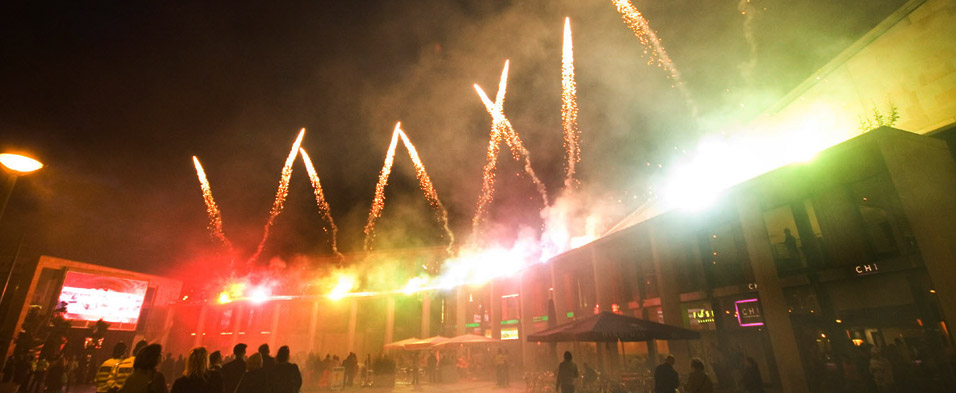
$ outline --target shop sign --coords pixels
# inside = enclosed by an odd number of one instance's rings
[[[870,263],[868,264],[863,264],[855,266],[854,271],[859,276],[867,275],[877,273],[879,270],[877,263]]]
[[[505,328],[501,329],[501,340],[518,340],[519,338],[518,333],[518,329],[516,328],[510,328],[506,329]]]
[[[691,329],[699,330],[704,329],[702,330],[714,329],[710,326],[715,322],[714,314],[711,309],[703,308],[688,308],[687,312],[689,323]]]
[[[759,300],[755,298],[751,299],[738,300],[735,303],[736,312],[739,326],[743,327],[754,326],[763,326],[764,322],[760,308]]]

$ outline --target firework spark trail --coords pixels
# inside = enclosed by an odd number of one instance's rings
[[[580,150],[579,143],[580,133],[577,122],[578,107],[576,101],[576,87],[574,71],[572,38],[570,26],[570,18],[566,18],[564,29],[564,41],[562,57],[562,119],[564,142],[564,147],[567,153],[566,175],[564,187],[566,191],[570,191],[574,185],[574,179],[576,163],[580,161]]]
[[[634,33],[644,47],[644,53],[649,56],[648,64],[654,64],[668,71],[676,86],[685,99],[692,112],[693,117],[697,118],[698,109],[696,103],[684,84],[679,72],[669,57],[655,31],[651,29],[648,22],[643,16],[641,12],[627,0],[612,0],[625,23]]]
[[[300,148],[299,151],[301,155],[313,187],[317,205],[320,213],[329,223],[329,228],[331,232],[330,237],[330,242],[333,253],[341,257],[342,255],[337,248],[337,227],[334,222],[330,212],[330,207],[324,196],[323,190],[317,173],[310,158],[304,149]]]
[[[449,242],[446,251],[451,252],[454,241],[454,236],[448,225],[448,217],[447,212],[440,200],[437,192],[420,158],[416,149],[407,136],[398,126],[396,129],[412,161],[416,171],[416,176],[425,195],[429,203],[435,211],[439,222],[444,230]]]
[[[255,262],[263,251],[266,242],[269,236],[271,228],[274,224],[277,217],[283,209],[284,202],[288,194],[290,180],[292,173],[292,166],[298,153],[303,138],[306,130],[302,128],[294,143],[282,169],[281,176],[275,200],[268,219],[264,227],[264,234],[256,249],[255,253],[250,257],[247,263],[251,264]]]
[[[476,90],[487,110],[492,116],[494,121],[499,124],[497,128],[507,145],[511,148],[512,154],[516,160],[524,160],[524,169],[526,173],[531,179],[542,199],[544,206],[549,206],[546,187],[543,182],[537,177],[530,160],[530,153],[525,147],[519,136],[508,119],[504,116],[502,108],[491,101],[480,87],[475,85]]]
[[[223,226],[221,213],[213,197],[210,186],[203,168],[196,156],[193,156],[193,161],[201,187],[209,218],[209,229],[214,237],[225,245],[231,254],[233,251],[232,243],[225,237],[222,226]]]
[[[383,166],[380,172],[378,182],[376,186],[375,193],[364,232],[366,236],[364,242],[364,249],[370,252],[371,241],[374,236],[374,227],[375,221],[379,218],[384,207],[385,199],[384,191],[387,184],[394,160],[395,151],[399,137],[400,126],[400,122],[396,124]]]
[[[746,82],[753,83],[753,72],[757,63],[757,44],[753,29],[754,18],[756,13],[755,7],[751,4],[751,0],[738,0],[738,10],[744,17],[744,35],[749,47],[749,56],[748,60],[740,65],[741,73]]]

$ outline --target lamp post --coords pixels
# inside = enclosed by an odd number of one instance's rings
[[[13,189],[19,176],[31,173],[42,168],[44,164],[34,159],[23,155],[8,153],[2,153],[0,156],[0,163],[10,174],[9,178],[6,183],[4,194],[0,206],[0,222],[2,222],[3,215],[8,202],[12,194]],[[13,274],[22,243],[22,236],[16,252],[14,256],[1,293],[0,294],[0,305],[2,305],[10,281]]]

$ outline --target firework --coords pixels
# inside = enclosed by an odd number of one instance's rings
[[[197,157],[193,155],[193,161],[201,187],[209,218],[209,223],[208,227],[212,236],[219,240],[232,254],[232,244],[225,236],[223,230],[222,216],[212,194],[210,185],[205,174],[204,170]]]
[[[394,160],[395,151],[399,137],[400,126],[400,122],[395,126],[383,166],[380,172],[378,182],[376,186],[375,193],[367,222],[364,229],[365,237],[364,247],[366,251],[370,251],[371,241],[374,236],[374,227],[375,221],[379,218],[384,207],[385,199],[384,191],[387,184]]]
[[[274,224],[277,217],[283,210],[285,200],[288,194],[290,180],[292,173],[292,166],[300,147],[300,145],[305,133],[304,127],[298,135],[294,143],[282,169],[281,176],[275,199],[268,219],[264,227],[264,234],[258,245],[254,254],[249,258],[248,263],[254,263],[260,255],[269,236],[271,228]]]
[[[439,222],[442,226],[449,241],[448,250],[450,252],[454,240],[454,236],[448,225],[447,213],[429,176],[414,146],[401,128],[400,121],[395,127],[382,169],[380,174],[365,230],[366,237],[364,246],[366,251],[371,250],[371,242],[374,237],[374,223],[381,215],[385,202],[384,192],[394,161],[395,150],[399,139],[402,141],[416,170],[416,175],[427,200],[435,211]]]
[[[454,241],[454,236],[448,225],[448,221],[447,212],[440,200],[437,192],[414,146],[401,128],[397,127],[396,129],[412,161],[416,171],[416,176],[418,180],[427,200],[434,210],[439,221],[449,241],[447,251],[450,252]]]
[[[502,76],[502,81],[499,85],[499,102],[495,103],[490,100],[482,89],[476,83],[474,86],[476,91],[493,120],[492,133],[491,140],[502,138],[511,149],[513,157],[517,160],[524,160],[524,169],[526,173],[530,178],[542,198],[544,205],[549,205],[546,188],[544,184],[537,176],[531,164],[530,157],[530,153],[525,147],[519,136],[503,112],[503,105],[504,96],[502,92],[506,82],[507,74],[507,61]]]
[[[627,0],[611,0],[621,15],[624,22],[633,32],[644,47],[644,54],[648,56],[648,64],[656,64],[657,66],[666,70],[680,92],[684,97],[688,104],[695,119],[697,115],[697,109],[696,104],[688,91],[684,85],[679,72],[667,53],[662,44],[655,31],[651,29],[648,22],[643,16],[641,12]]]
[[[320,213],[327,221],[329,225],[330,235],[330,243],[333,253],[341,257],[342,255],[337,249],[337,229],[330,212],[330,207],[325,198],[319,177],[310,158],[304,149],[300,148],[299,151],[301,155],[313,187],[317,205]]]
[[[576,88],[574,72],[572,36],[570,26],[570,18],[566,18],[564,29],[564,41],[562,57],[562,120],[564,140],[564,147],[567,153],[567,162],[565,184],[565,189],[570,190],[574,184],[574,179],[576,163],[580,161],[580,155],[579,140],[580,132],[577,125],[577,115],[578,109],[576,99]]]

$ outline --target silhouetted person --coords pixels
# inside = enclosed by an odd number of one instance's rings
[[[220,351],[216,351],[209,354],[209,370],[215,372],[221,371],[222,365],[222,355]],[[188,367],[188,361],[187,364]]]
[[[134,370],[134,366],[136,357],[141,350],[148,346],[148,342],[145,340],[141,340],[136,343],[130,356],[122,360],[114,369],[111,375],[108,383],[111,389],[113,388],[120,389],[124,386],[126,379],[131,375]]]
[[[799,252],[796,239],[791,233],[790,228],[784,228],[784,243],[789,255],[788,254],[789,259],[795,261],[799,260]]]
[[[182,376],[176,379],[171,388],[170,393],[223,393],[223,382],[219,374],[208,369],[209,362],[208,351],[203,347],[198,347],[191,350],[186,361],[185,369]]]
[[[258,348],[258,352],[262,357],[262,368],[266,369],[270,369],[272,367],[276,364],[275,358],[269,355],[270,351],[268,344],[261,344]]]
[[[656,367],[654,374],[654,393],[674,393],[680,384],[679,380],[679,376],[677,372],[673,367],[675,360],[674,356],[669,355],[665,358],[665,362]]]
[[[709,377],[705,374],[703,362],[700,359],[694,358],[690,361],[691,371],[685,384],[684,385],[684,393],[713,393],[713,384]]]
[[[179,355],[176,359],[174,363],[171,375],[178,375],[184,372],[186,366],[185,363],[185,359],[183,355]]]
[[[350,352],[343,362],[344,374],[344,386],[352,386],[354,381],[354,377],[356,373],[358,365],[357,356],[353,353]]]
[[[242,377],[234,393],[272,393],[272,387],[268,371],[262,368],[262,357],[261,353],[256,353],[250,356],[246,364],[247,371]]]
[[[223,381],[224,393],[234,393],[247,367],[245,357],[247,346],[248,345],[241,343],[234,345],[233,352],[235,358],[231,361],[223,365],[221,369],[221,373]]]
[[[764,393],[764,387],[762,378],[758,367],[755,360],[749,356],[746,360],[746,364],[742,378],[742,386],[747,393]]]
[[[564,361],[560,363],[556,375],[556,390],[562,393],[574,393],[574,384],[579,375],[578,369],[576,365],[572,360],[572,355],[568,350],[564,354]]]
[[[273,393],[299,393],[302,385],[302,378],[301,373],[297,365],[289,362],[290,352],[288,346],[283,346],[278,349],[275,359],[277,364],[270,370],[270,377]]]
[[[143,348],[137,355],[133,364],[133,371],[126,379],[119,393],[168,393],[167,385],[164,375],[160,372],[157,369],[162,357],[162,347],[158,344],[151,344]]]
[[[60,357],[54,360],[49,368],[45,377],[45,387],[47,392],[61,392],[65,383],[66,377],[66,367],[64,358]]]

